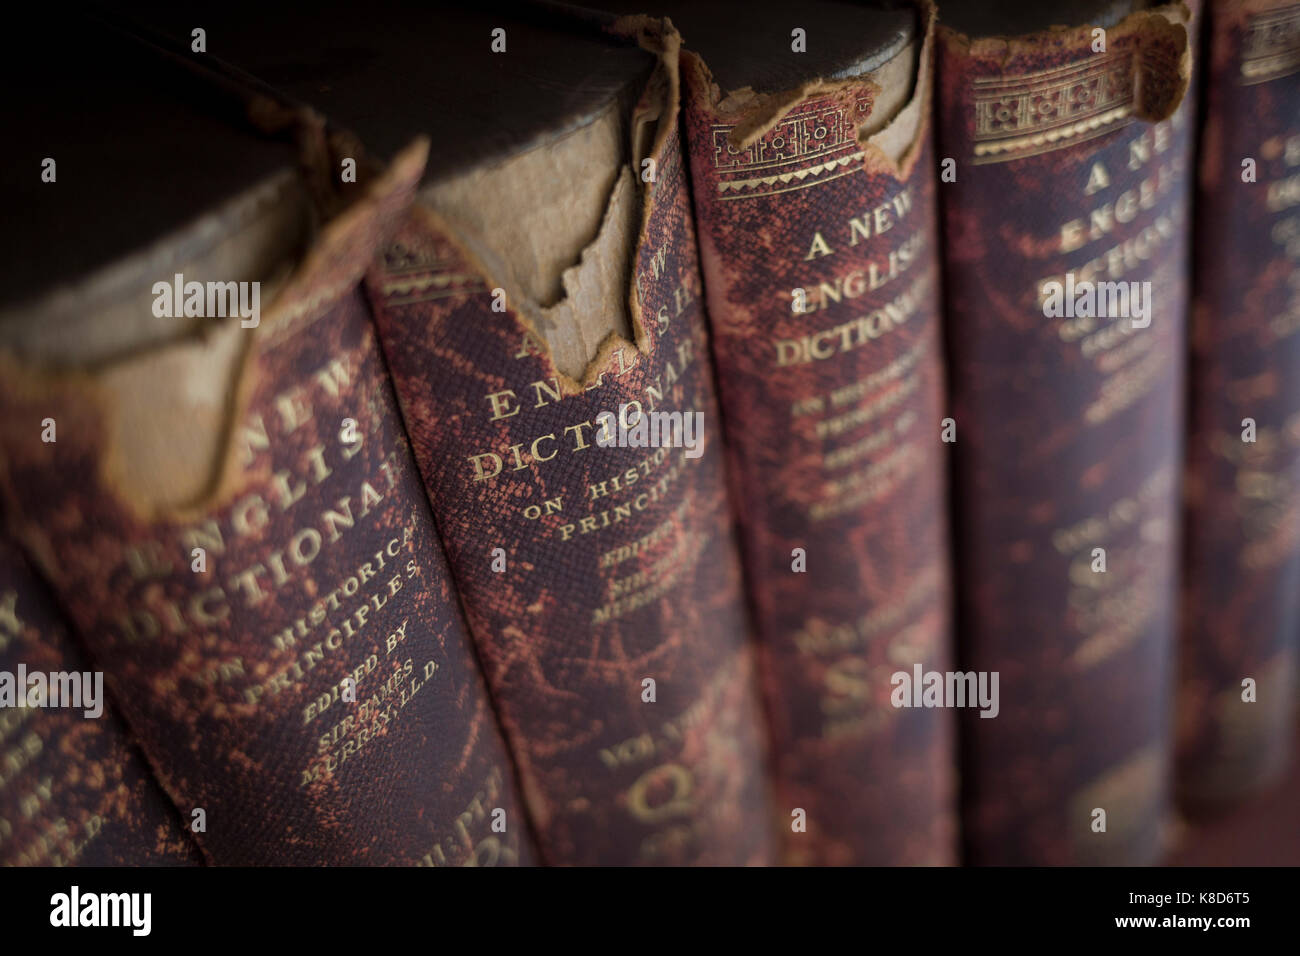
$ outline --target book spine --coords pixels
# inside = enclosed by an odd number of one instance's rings
[[[0,539],[0,865],[33,866],[133,866],[198,864],[202,859],[183,829],[175,808],[154,780],[103,688],[102,675],[92,671],[68,632],[46,588],[11,541]]]
[[[941,864],[955,861],[955,755],[951,712],[892,704],[893,674],[948,669],[951,629],[944,456],[940,439],[942,371],[934,168],[929,121],[931,26],[927,26],[912,98],[895,123],[920,115],[912,138],[898,161],[886,154],[878,136],[858,136],[857,125],[870,119],[876,89],[865,78],[782,98],[789,105],[766,123],[721,107],[706,65],[692,52],[683,56],[685,127],[734,497],[760,635],[763,680],[773,744],[776,788],[787,862],[803,864]],[[764,131],[737,140],[740,125]]]
[[[729,519],[694,240],[675,121],[675,86],[669,81],[670,101],[664,108],[655,82],[637,107],[638,117],[665,109],[649,159],[654,161],[632,265],[633,343],[612,332],[580,381],[561,374],[530,322],[510,305],[495,311],[490,275],[429,209],[421,208],[400,227],[383,266],[370,276],[380,334],[453,571],[513,751],[545,861],[568,864],[746,864],[767,862],[771,842],[758,711],[733,527]],[[650,412],[702,413],[704,425],[697,448],[620,444],[605,412],[628,423]]]
[[[1179,709],[1178,794],[1187,806],[1223,803],[1244,795],[1278,776],[1289,760],[1294,732],[1295,687],[1300,623],[1300,213],[1300,4],[1273,0],[1211,4],[1207,29],[1206,111],[1199,164],[1195,298],[1191,333],[1192,379],[1186,482],[1186,567]]]
[[[515,800],[508,758],[462,622],[358,282],[387,222],[409,202],[424,161],[418,150],[405,154],[372,193],[330,224],[251,330],[227,319],[201,340],[183,341],[76,375],[37,371],[6,362],[0,433],[0,485],[19,534],[66,608],[163,784],[211,862],[222,864],[504,864],[530,860],[524,817]],[[196,462],[211,460],[210,478],[191,496],[158,490]],[[206,448],[211,422],[222,438]]]
[[[953,174],[941,187],[955,463],[959,645],[964,669],[999,674],[1000,712],[994,720],[967,713],[963,722],[965,846],[973,863],[1037,865],[1153,862],[1162,851],[1172,755],[1171,700],[1187,270],[1191,109],[1188,9],[1177,5],[1131,15],[1110,29],[1064,28],[1018,38],[971,39],[940,27],[938,152]]]

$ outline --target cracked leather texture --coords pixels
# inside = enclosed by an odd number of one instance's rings
[[[743,864],[768,862],[770,841],[760,727],[733,529],[727,511],[719,430],[700,301],[701,291],[679,144],[675,133],[661,140],[633,277],[645,334],[644,352],[627,343],[605,356],[596,386],[558,397],[531,384],[559,385],[552,363],[515,311],[495,311],[483,275],[426,213],[407,218],[370,284],[384,348],[463,603],[513,752],[545,862],[559,864]],[[659,410],[704,412],[704,456],[687,460],[681,448],[663,448],[660,462],[641,469],[656,448],[600,447],[582,424],[631,400]],[[501,473],[477,480],[471,455],[500,455]],[[488,395],[506,390],[514,392],[495,419]],[[645,678],[655,680],[655,701],[642,700]],[[495,548],[503,551],[504,570],[492,570]]]

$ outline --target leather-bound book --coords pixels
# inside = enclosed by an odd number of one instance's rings
[[[644,2],[645,13],[667,17],[682,34],[683,116],[711,334],[722,402],[733,505],[741,529],[747,582],[756,620],[784,861],[796,864],[945,864],[956,860],[954,716],[950,709],[924,706],[894,678],[947,671],[951,667],[950,564],[947,531],[938,243],[931,122],[931,9],[912,4],[762,3],[736,6]]]
[[[771,840],[757,700],[734,533],[727,509],[721,441],[677,119],[676,37],[651,31],[620,37],[527,7],[411,9],[381,2],[340,32],[314,20],[263,18],[255,35],[226,29],[220,55],[353,134],[373,155],[387,159],[415,135],[434,140],[414,212],[402,221],[368,280],[383,346],[455,579],[519,772],[545,862],[586,864],[743,864],[769,861]]]
[[[977,864],[1135,864],[1155,861],[1163,849],[1170,792],[1175,592],[1189,246],[1192,121],[1190,11],[1181,4],[1144,9],[1123,2],[1011,3],[979,1],[947,5],[940,12],[938,67],[938,154],[951,173],[940,185],[954,444],[959,651],[962,669],[999,674],[1000,712],[995,719],[963,716],[963,824],[968,861]]]
[[[1300,626],[1300,2],[1255,1],[1209,3],[1205,31],[1205,109],[1197,187],[1195,295],[1191,331],[1192,362],[1186,484],[1186,549],[1178,735],[1178,795],[1185,806],[1199,808],[1231,802],[1279,776],[1292,754]]]
[[[5,209],[22,223],[25,249],[6,256],[0,322],[0,489],[16,535],[62,605],[193,840],[217,864],[492,864],[530,860],[527,822],[515,795],[511,765],[462,620],[359,282],[421,175],[423,156],[418,144],[369,185],[350,193],[344,180],[300,171],[320,168],[326,141],[307,116],[292,117],[256,96],[236,98],[224,79],[210,83],[117,37],[114,31],[67,17],[52,33],[30,37],[36,56],[56,46],[96,82],[50,73],[21,100],[5,175]],[[267,124],[299,133],[300,146],[263,137],[223,117],[232,96]]]
[[[96,866],[181,865],[198,863],[201,859],[174,806],[158,786],[108,697],[101,672],[94,671],[69,634],[48,592],[12,542],[0,538],[0,866]]]

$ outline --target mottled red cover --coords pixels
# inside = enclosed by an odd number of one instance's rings
[[[672,129],[653,150],[657,168],[635,261],[635,292],[643,321],[635,344],[619,343],[597,360],[592,381],[565,389],[543,346],[514,311],[495,312],[483,273],[423,209],[404,223],[371,285],[382,342],[456,580],[518,767],[545,861],[552,863],[750,864],[769,861],[770,838],[757,705],[733,528],[727,512],[718,421],[700,300],[701,290],[678,137]],[[587,423],[631,400],[659,410],[704,412],[704,456],[687,460],[681,448],[600,447]],[[503,456],[501,474],[477,481],[470,456],[488,452]],[[488,394],[513,390],[512,413],[494,419]],[[594,498],[591,486],[617,478],[628,482]],[[656,681],[656,701],[643,702],[644,678]],[[505,551],[505,570],[491,570],[495,548]],[[523,442],[519,461],[507,449]]]
[[[0,865],[38,866],[183,865],[201,862],[197,847],[189,840],[174,807],[155,782],[103,688],[104,710],[98,717],[85,717],[85,709],[0,707]],[[68,633],[48,593],[13,543],[0,539],[0,670],[15,676],[20,662],[29,673],[91,672],[89,664]]]
[[[220,864],[492,864],[529,860],[527,824],[513,792],[509,762],[460,616],[358,281],[379,241],[380,225],[408,203],[421,166],[416,162],[330,226],[251,336],[250,354],[235,395],[238,422],[219,486],[196,506],[146,518],[104,482],[108,446],[94,376],[31,376],[11,364],[12,382],[0,397],[0,483],[19,535],[58,594],[187,826],[195,806],[206,810],[206,831],[193,834],[211,861]],[[313,713],[311,703],[359,672],[355,703],[335,698]],[[208,571],[192,572],[190,547],[200,541],[208,547]],[[42,443],[38,423],[48,415],[58,423],[57,443]],[[345,445],[343,419],[354,418],[360,445]],[[505,809],[505,833],[492,829],[495,808]],[[152,635],[141,614],[151,614],[159,626]]]
[[[894,708],[892,673],[949,669],[951,629],[944,445],[940,441],[942,381],[934,162],[927,119],[898,168],[875,147],[858,144],[856,129],[871,113],[874,89],[863,80],[799,97],[755,143],[738,148],[729,137],[741,117],[721,115],[702,61],[690,52],[683,59],[685,127],[735,504],[761,640],[762,674],[771,727],[777,799],[786,862],[804,864],[942,864],[955,860],[955,755],[951,711]],[[870,237],[853,236],[850,219],[871,223]],[[804,549],[806,572],[794,571],[794,549]],[[795,288],[804,290],[804,312],[795,312]],[[806,832],[795,827],[799,809],[806,811]],[[928,83],[918,81],[917,94],[929,102]],[[877,233],[874,209],[888,225]]]
[[[1189,804],[1218,803],[1241,796],[1280,774],[1289,755],[1294,729],[1297,651],[1300,646],[1300,267],[1300,4],[1275,0],[1211,3],[1207,31],[1206,115],[1201,144],[1197,205],[1197,236],[1186,498],[1186,566],[1179,711],[1179,796]],[[1242,680],[1256,680],[1256,702],[1242,701]],[[1255,442],[1243,442],[1243,419],[1255,421]],[[1243,159],[1256,163],[1254,182],[1243,181]]]
[[[1094,53],[1091,28],[1064,29],[1012,40],[967,40],[940,27],[939,154],[955,161],[956,181],[940,185],[956,463],[959,654],[965,669],[1000,672],[1001,713],[995,720],[965,716],[963,788],[966,849],[975,864],[1144,863],[1159,857],[1169,793],[1175,577],[1189,218],[1191,98],[1156,128],[1138,117],[1163,117],[1182,99],[1189,73],[1187,30],[1157,13],[1143,13],[1106,30],[1107,51]],[[1039,299],[1042,284],[1070,272],[1086,281],[1151,281],[1154,307],[1149,328],[1134,329],[1126,317],[1089,321],[1046,317]],[[1106,573],[1092,571],[1096,547],[1106,549]],[[1094,809],[1106,810],[1106,832],[1093,832]],[[1123,212],[1096,217],[1093,212],[1108,205]]]

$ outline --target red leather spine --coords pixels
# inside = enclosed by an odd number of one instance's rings
[[[108,697],[101,678],[95,708],[79,697],[84,706],[34,707],[17,705],[18,697],[4,699],[0,712],[0,865],[39,866],[181,865],[198,863],[201,856],[182,828],[177,812],[154,780]],[[0,669],[24,701],[41,702],[47,696],[30,697],[31,681],[18,685],[18,674],[77,675],[94,673],[71,638],[48,592],[13,543],[0,539]]]
[[[1162,851],[1169,790],[1176,565],[1191,156],[1190,47],[1184,7],[1137,13],[1105,31],[1076,26],[1013,39],[970,39],[940,27],[939,155],[954,162],[955,180],[941,186],[955,447],[960,652],[964,668],[1000,673],[1001,712],[994,720],[966,714],[963,782],[966,850],[974,864],[1153,863]],[[1097,316],[1098,309],[1051,306],[1051,282],[1075,305],[1085,294],[1068,283],[1138,282],[1149,314]]]
[[[764,691],[770,717],[776,788],[787,862],[803,864],[943,864],[955,859],[955,760],[952,711],[893,707],[893,673],[949,669],[951,630],[945,463],[940,435],[943,398],[934,161],[930,139],[928,41],[912,109],[922,111],[921,125],[899,164],[857,136],[857,124],[870,117],[875,91],[864,79],[813,91],[795,101],[752,143],[737,145],[731,132],[749,117],[721,112],[710,76],[694,53],[684,56],[685,126],[736,511],[742,530],[747,576],[759,626]]]
[[[1285,769],[1294,736],[1297,652],[1300,648],[1300,268],[1300,4],[1275,0],[1212,3],[1208,9],[1205,117],[1199,163],[1195,299],[1191,337],[1193,363],[1186,482],[1186,566],[1179,711],[1178,795],[1188,804],[1223,804],[1265,784]]]
[[[399,230],[384,267],[370,277],[380,334],[455,577],[520,773],[544,857],[550,863],[748,864],[768,861],[770,836],[757,703],[732,523],[727,510],[718,419],[700,302],[701,288],[678,137],[670,128],[649,157],[656,162],[634,265],[634,294],[640,318],[635,344],[611,338],[582,383],[560,376],[537,336],[515,311],[495,311],[487,275],[427,211],[418,211]],[[597,416],[634,401],[649,411],[703,412],[703,456],[689,459],[684,449],[601,446]]]

